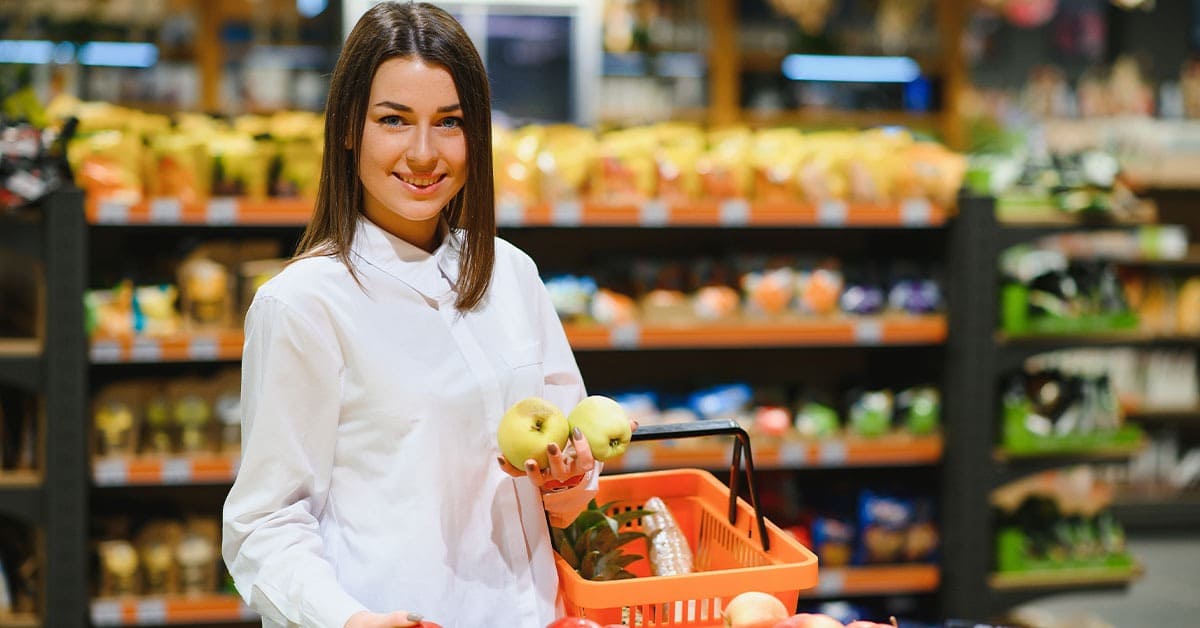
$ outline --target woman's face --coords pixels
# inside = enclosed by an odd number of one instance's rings
[[[372,81],[358,157],[358,173],[364,189],[364,212],[370,220],[396,236],[430,251],[437,246],[436,237],[439,213],[463,187],[467,177],[467,149],[459,98],[450,73],[445,67],[413,58],[391,58],[380,64]]]

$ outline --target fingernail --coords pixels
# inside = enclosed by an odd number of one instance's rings
[[[575,427],[572,431],[573,438],[576,440],[582,440],[583,436],[579,427]]]
[[[550,443],[547,448],[548,453],[552,456],[557,456],[560,452],[558,445],[554,443]]]
[[[410,612],[407,616],[407,620],[413,622],[423,622],[423,615],[416,613]]]
[[[539,468],[536,462],[532,461],[527,461],[525,465],[526,470],[531,471],[535,471]]]
[[[497,456],[497,459],[496,457],[498,463],[501,467],[502,469],[505,465],[505,459],[501,456]]]

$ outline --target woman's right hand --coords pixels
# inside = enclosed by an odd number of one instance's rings
[[[388,613],[374,613],[367,611],[360,611],[351,616],[345,624],[343,628],[405,628],[421,626],[423,618],[420,614],[403,611],[396,611]]]

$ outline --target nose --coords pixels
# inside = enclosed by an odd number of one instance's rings
[[[410,168],[417,171],[424,171],[431,170],[436,166],[437,158],[437,152],[432,128],[422,126],[417,129],[412,142],[408,148],[405,157]]]

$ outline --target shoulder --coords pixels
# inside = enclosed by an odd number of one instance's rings
[[[332,299],[348,284],[355,285],[355,281],[344,264],[334,256],[313,256],[292,260],[276,275],[262,285],[255,294],[251,306],[252,311],[270,310],[274,316],[300,317],[313,325],[327,318],[329,309],[327,302]]]
[[[500,237],[495,237],[495,262],[497,270],[510,270],[517,273],[519,277],[538,276],[538,268],[533,259],[525,252],[516,246]]]

